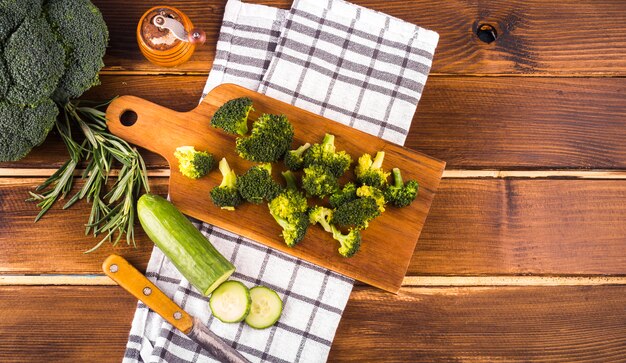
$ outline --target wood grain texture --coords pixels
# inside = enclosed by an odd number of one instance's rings
[[[408,269],[407,275],[505,275],[528,274],[563,275],[623,275],[626,262],[626,228],[622,220],[626,212],[626,186],[622,180],[557,180],[443,179]],[[102,260],[111,252],[123,255],[142,270],[146,267],[152,244],[138,227],[138,249],[121,246],[113,248],[107,245],[90,254],[81,253],[94,245],[98,240],[83,235],[82,225],[88,217],[88,207],[82,203],[65,212],[54,208],[35,226],[32,222],[36,213],[35,205],[23,202],[27,191],[43,179],[13,179],[5,178],[0,185],[0,251],[0,273],[10,274],[19,273],[37,274],[64,273],[89,274],[99,273]],[[167,192],[167,178],[152,178],[153,191],[163,194]]]
[[[597,169],[626,169],[626,101],[626,78],[542,78],[508,77],[432,77],[428,82],[416,113],[406,144],[408,148],[426,153],[447,162],[446,169],[570,169],[574,168]],[[104,85],[92,89],[85,97],[96,99],[105,99],[117,95],[132,94],[179,111],[188,111],[196,106],[206,80],[205,76],[104,76]],[[4,167],[58,167],[66,157],[64,146],[52,133],[48,141],[21,161],[1,164]],[[167,167],[166,160],[152,153],[145,152],[146,160],[149,166],[155,168]]]
[[[180,113],[137,97],[123,96],[112,102],[107,109],[108,126],[112,133],[128,141],[164,156],[171,166],[169,193],[171,200],[181,212],[294,256],[388,291],[396,292],[400,287],[443,172],[445,163],[386,141],[382,139],[233,84],[222,85],[211,91],[201,104],[192,111]],[[235,212],[223,210],[213,204],[209,191],[220,184],[223,175],[215,171],[195,181],[178,172],[178,162],[174,156],[177,146],[192,145],[198,150],[207,150],[215,154],[216,159],[226,158],[233,169],[240,175],[254,164],[239,157],[234,149],[235,137],[210,126],[209,122],[215,111],[227,101],[241,97],[250,97],[255,107],[249,116],[252,121],[264,113],[284,114],[290,121],[295,132],[292,148],[307,142],[321,142],[326,133],[336,135],[335,143],[339,150],[344,150],[355,159],[366,153],[374,155],[379,150],[385,151],[385,168],[401,167],[405,180],[418,180],[420,188],[416,200],[407,208],[395,208],[391,206],[363,232],[360,251],[349,259],[338,254],[337,245],[330,234],[318,227],[309,228],[303,241],[293,248],[288,247],[280,236],[282,229],[268,212],[265,203],[258,205],[247,203],[240,205]],[[129,109],[137,113],[137,121],[130,126],[124,125],[120,119]],[[281,161],[273,164],[274,180],[282,180],[280,172],[286,169]]]
[[[391,362],[422,361],[536,361],[569,362],[618,361],[626,359],[623,347],[626,343],[626,316],[623,312],[626,301],[626,286],[601,286],[593,287],[403,288],[397,296],[367,287],[355,287],[331,348],[329,362],[385,360]],[[47,361],[68,361],[120,362],[137,300],[117,286],[83,287],[48,287],[0,287],[0,319],[0,360],[4,362],[40,362],[45,355]]]
[[[454,0],[441,3],[424,0],[354,0],[358,4],[380,11],[440,33],[440,40],[435,56],[432,72],[452,74],[480,74],[623,75],[626,71],[626,15],[622,1],[567,0],[556,2],[546,2],[541,0],[487,1],[472,1]],[[191,1],[178,0],[145,2],[100,0],[94,1],[100,8],[109,26],[111,40],[105,61],[109,71],[167,72],[208,72],[215,52],[215,46],[222,18],[225,1],[209,2],[197,0]],[[187,14],[196,26],[203,28],[207,34],[206,44],[198,48],[190,61],[176,68],[170,69],[154,66],[143,58],[136,43],[134,29],[142,13],[151,6],[165,4],[175,6]],[[478,24],[492,24],[498,33],[498,39],[490,44],[482,43],[475,34]],[[291,0],[255,0],[251,2],[289,9]]]

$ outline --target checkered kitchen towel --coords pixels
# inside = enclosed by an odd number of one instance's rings
[[[227,4],[214,63],[208,79],[204,95],[221,83],[235,83],[397,143],[404,143],[415,109],[428,74],[438,37],[435,33],[386,15],[339,0],[296,0],[289,11],[231,0]],[[205,321],[211,330],[222,337],[252,361],[291,362],[322,362],[326,360],[337,327],[352,288],[351,279],[267,248],[252,241],[209,225],[196,223],[197,228],[238,268],[233,277],[249,286],[264,285],[276,290],[284,301],[284,314],[274,327],[256,331],[243,324],[224,324],[211,316],[206,298],[199,294],[177,271],[158,249],[154,249],[146,275],[187,311]],[[124,362],[190,362],[213,361],[207,353],[140,302],[132,326]]]

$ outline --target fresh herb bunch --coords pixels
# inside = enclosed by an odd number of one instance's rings
[[[57,171],[33,191],[28,201],[35,201],[41,210],[35,219],[36,223],[58,200],[67,198],[72,189],[74,176],[78,166],[87,163],[81,175],[84,185],[64,204],[63,209],[67,209],[79,200],[84,199],[91,204],[91,212],[86,226],[85,235],[91,233],[95,236],[103,234],[103,238],[91,249],[87,253],[95,250],[106,241],[111,241],[115,246],[125,233],[127,243],[135,245],[134,233],[135,211],[135,202],[143,188],[149,192],[145,162],[137,150],[122,139],[110,133],[107,129],[104,109],[110,102],[93,106],[82,105],[87,101],[69,101],[62,109],[61,114],[54,126],[67,147],[70,157]],[[80,143],[73,135],[73,131],[79,131],[85,137]],[[121,167],[115,178],[113,171],[115,162],[121,163]],[[111,188],[106,188],[110,177],[115,179]]]

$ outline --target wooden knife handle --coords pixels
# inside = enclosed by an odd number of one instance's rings
[[[130,293],[160,315],[176,328],[186,334],[190,332],[193,326],[193,318],[182,309],[167,296],[140,272],[132,266],[129,262],[119,255],[111,254],[103,263],[102,267],[105,274]]]

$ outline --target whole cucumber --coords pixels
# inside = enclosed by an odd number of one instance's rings
[[[223,282],[227,280],[235,270],[234,266],[216,250],[213,246],[193,225],[174,205],[162,197],[151,194],[145,194],[138,199],[137,208],[138,217],[143,228],[148,236],[171,261],[185,278],[203,294],[207,296]]]

